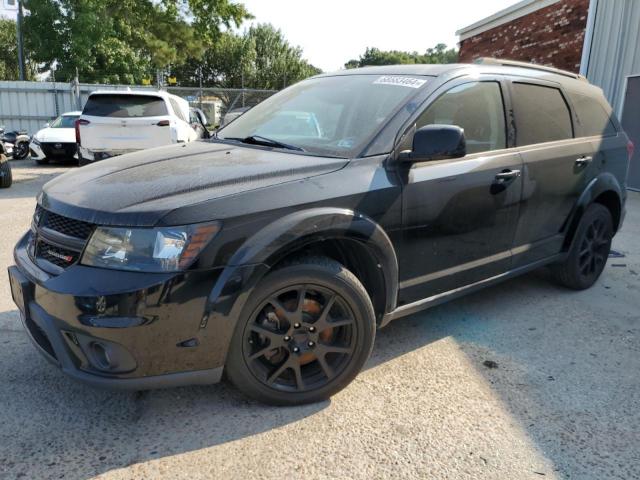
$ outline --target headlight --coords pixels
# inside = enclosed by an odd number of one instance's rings
[[[199,254],[220,229],[219,222],[172,227],[154,228],[132,228],[98,227],[91,237],[83,255],[81,263],[85,265],[115,269],[149,272],[173,272],[188,268],[195,260]]]

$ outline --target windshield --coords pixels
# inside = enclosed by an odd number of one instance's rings
[[[79,117],[75,115],[63,115],[54,120],[51,124],[49,128],[74,128],[75,122]]]
[[[218,132],[218,139],[245,139],[251,137],[261,137],[304,149],[310,153],[346,157],[352,157],[361,152],[378,128],[387,121],[394,112],[409,100],[426,81],[428,77],[365,74],[315,78],[303,81],[274,95],[237,118]]]

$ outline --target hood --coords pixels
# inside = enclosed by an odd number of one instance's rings
[[[44,128],[37,132],[34,138],[41,142],[52,143],[56,142],[63,143],[76,143],[75,128]]]
[[[66,173],[46,183],[38,200],[43,207],[65,216],[97,224],[132,226],[152,226],[168,213],[180,208],[232,195],[324,174],[340,169],[348,162],[344,159],[318,157],[264,149],[209,142],[192,143],[146,150],[101,161]],[[211,212],[211,219],[215,219],[215,212]]]

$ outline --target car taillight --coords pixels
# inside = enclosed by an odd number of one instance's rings
[[[79,146],[81,144],[80,127],[82,125],[86,125],[90,124],[90,121],[82,119],[79,119],[75,121],[75,130],[76,142]]]
[[[627,149],[629,161],[631,161],[633,155],[635,150],[635,146],[634,143],[630,140],[628,140],[627,147]]]

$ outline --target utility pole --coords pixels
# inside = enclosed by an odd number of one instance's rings
[[[162,89],[164,83],[163,81],[164,71],[158,68],[156,72],[156,75],[157,87],[159,90]]]
[[[203,79],[202,66],[200,66],[199,69],[199,106],[200,110],[202,110],[202,106],[203,86]]]
[[[78,110],[81,110],[81,96],[80,91],[79,74],[77,66],[75,70],[75,75],[74,79],[72,83],[72,92],[75,103]]]
[[[18,63],[19,71],[19,80],[24,81],[25,79],[25,66],[23,44],[23,15],[22,0],[18,0],[17,34]]]
[[[245,101],[244,82],[244,68],[241,73],[241,89],[242,107],[246,106],[245,105]]]

